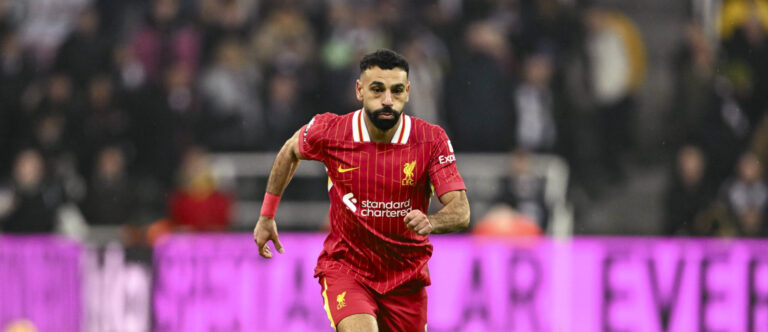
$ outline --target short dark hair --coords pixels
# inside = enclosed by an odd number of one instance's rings
[[[360,62],[360,73],[364,72],[364,71],[373,67],[378,67],[387,70],[395,68],[402,68],[408,75],[409,67],[407,60],[399,54],[389,49],[380,49],[372,53],[365,55]]]

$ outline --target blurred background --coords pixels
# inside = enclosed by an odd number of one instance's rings
[[[393,48],[408,58],[412,66],[413,99],[405,111],[444,127],[451,138],[473,202],[473,226],[495,207],[508,205],[546,232],[553,233],[553,220],[564,219],[563,234],[724,235],[765,236],[767,192],[763,178],[768,152],[768,120],[765,116],[768,87],[768,3],[759,0],[619,1],[527,0],[469,1],[297,1],[203,0],[103,1],[76,0],[1,0],[0,5],[0,174],[3,180],[3,232],[54,232],[61,221],[57,212],[67,206],[70,219],[79,215],[80,226],[131,226],[136,236],[158,220],[198,230],[245,230],[252,227],[274,155],[286,138],[318,112],[346,113],[359,107],[353,92],[360,56],[378,48]],[[285,202],[312,211],[314,217],[286,215],[284,229],[321,230],[326,202],[323,172],[309,168],[291,184]],[[211,218],[192,213],[189,205],[199,205]],[[191,203],[189,196],[211,196],[202,202]],[[482,154],[483,163],[471,154]]]
[[[7,234],[54,234],[103,251],[110,245],[121,247],[129,258],[151,263],[153,245],[167,233],[251,232],[257,218],[271,164],[283,141],[318,112],[347,113],[358,108],[353,89],[361,56],[379,48],[395,49],[410,61],[411,100],[405,112],[442,126],[451,138],[472,206],[470,233],[510,236],[636,235],[649,236],[758,237],[768,236],[768,188],[764,177],[768,157],[768,0],[417,0],[286,0],[0,0],[0,232]],[[285,194],[277,218],[282,232],[315,232],[327,228],[326,176],[321,163],[304,162]]]

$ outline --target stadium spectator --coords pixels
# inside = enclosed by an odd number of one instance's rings
[[[700,223],[704,212],[709,207],[715,197],[715,193],[706,176],[706,161],[702,151],[698,146],[687,145],[682,147],[678,151],[673,175],[666,190],[665,201],[665,221],[663,235],[709,235],[699,233],[700,229],[695,226]]]
[[[126,158],[122,149],[116,146],[107,146],[99,152],[96,162],[95,172],[89,183],[87,196],[81,205],[81,209],[89,225],[110,226],[126,225],[133,222],[137,211],[135,186],[126,173]]]
[[[21,110],[22,106],[20,97],[28,88],[34,77],[34,65],[20,43],[17,33],[9,28],[4,31],[0,31],[0,74],[0,174],[9,174],[14,153],[17,149],[16,142],[29,127],[29,120]]]
[[[4,34],[8,32],[8,31],[12,29],[11,14],[11,5],[6,1],[2,1],[0,4],[0,34]]]
[[[181,66],[194,77],[199,65],[200,57],[200,37],[198,31],[179,15],[179,0],[153,0],[151,3],[150,16],[146,24],[133,36],[132,43],[136,56],[141,62],[149,80],[156,82],[162,82],[164,70],[174,65]]]
[[[23,48],[19,40],[18,35],[14,30],[9,30],[4,32],[0,32],[0,63],[3,63],[0,67],[0,97],[1,95],[0,104],[5,111],[20,109],[19,97],[30,82],[32,81],[34,73],[34,66],[28,54]]]
[[[142,107],[134,110],[137,123],[141,123],[141,126],[134,126],[134,134],[138,155],[137,165],[142,176],[148,176],[154,181],[158,183],[162,189],[170,188],[173,183],[173,175],[184,149],[200,140],[201,134],[199,130],[201,115],[200,97],[196,92],[192,75],[184,64],[178,63],[172,65],[165,70],[162,88],[150,90],[141,102]]]
[[[110,68],[116,82],[117,90],[128,93],[134,94],[144,88],[147,78],[146,70],[143,64],[137,56],[134,49],[127,43],[118,43],[112,50],[112,62]],[[123,102],[131,102],[131,99],[124,99]]]
[[[585,10],[584,19],[587,31],[584,47],[589,70],[588,75],[589,88],[596,113],[600,122],[596,129],[600,136],[597,141],[604,170],[603,176],[611,180],[622,180],[625,174],[621,162],[633,145],[631,124],[635,115],[635,94],[642,83],[645,72],[645,53],[642,37],[629,17],[620,12],[598,6]]]
[[[129,142],[131,133],[132,120],[131,116],[114,96],[114,88],[109,76],[102,74],[97,74],[90,79],[86,90],[87,98],[84,114],[82,151],[79,156],[83,175],[90,177],[92,164],[95,165],[95,158],[102,146],[112,144],[125,144]]]
[[[511,59],[511,51],[502,32],[488,22],[479,21],[471,23],[464,32],[462,51],[456,56],[451,74],[446,78],[447,85],[445,90],[448,131],[452,135],[454,147],[458,151],[509,151],[513,146],[513,129],[514,113],[512,109],[512,100],[511,77],[508,69]]]
[[[99,13],[93,8],[89,7],[82,11],[74,29],[59,48],[54,67],[58,71],[65,73],[72,78],[73,83],[79,87],[85,87],[88,83],[91,77],[108,67],[111,48],[109,40],[101,33]]]
[[[77,154],[72,145],[72,140],[67,138],[67,123],[64,117],[55,113],[47,113],[39,115],[34,125],[31,144],[41,155],[45,164],[46,176],[57,183],[62,185],[68,200],[79,201],[83,196],[85,192],[85,184],[79,172]]]
[[[575,4],[556,0],[538,0],[536,1],[521,1],[516,4],[512,1],[507,3],[502,2],[497,6],[504,7],[518,6],[518,10],[507,9],[507,16],[517,16],[511,23],[510,34],[515,44],[519,49],[517,53],[524,56],[546,49],[554,56],[565,56],[576,47],[579,39],[578,15],[573,15],[572,8]],[[493,15],[498,16],[499,11],[494,11]]]
[[[51,233],[57,230],[57,216],[58,208],[64,203],[65,199],[63,192],[60,187],[53,182],[46,175],[45,164],[39,152],[33,149],[27,149],[22,151],[17,155],[14,165],[12,182],[13,194],[10,211],[0,224],[0,230],[7,233]]]
[[[709,40],[700,24],[691,22],[686,25],[684,37],[672,59],[674,78],[674,98],[672,98],[669,113],[668,130],[673,148],[678,148],[688,141],[693,140],[699,140],[701,136],[708,134],[704,130],[707,112],[709,105],[714,98],[714,90],[715,68],[717,57],[714,47]]]
[[[546,54],[536,54],[525,58],[523,65],[523,82],[516,87],[514,94],[514,108],[516,117],[515,140],[517,148],[533,152],[551,152],[555,147],[557,136],[557,124],[555,120],[555,105],[554,94],[550,85],[550,81],[553,70],[551,60]]]
[[[324,98],[321,102],[328,112],[340,113],[359,106],[353,93],[337,93],[341,91],[348,91],[348,82],[353,81],[357,78],[358,72],[355,66],[355,60],[361,58],[364,54],[376,49],[389,46],[389,41],[386,33],[378,23],[381,18],[372,8],[362,3],[330,2],[326,19],[329,25],[328,35],[318,49],[319,55],[323,68],[324,83],[320,89]]]
[[[302,104],[301,94],[299,82],[299,78],[291,74],[283,73],[277,73],[269,79],[265,112],[265,122],[268,129],[266,140],[268,149],[273,150],[279,149],[284,142],[282,138],[291,133],[309,118],[308,112],[311,108],[307,105]]]
[[[78,103],[77,105],[76,88],[78,87],[73,86],[72,78],[68,74],[61,72],[53,72],[48,76],[40,87],[42,90],[36,103],[30,104],[35,108],[31,109],[37,114],[45,112],[53,112],[67,117],[74,118],[77,113]]]
[[[510,156],[510,171],[508,175],[501,180],[500,192],[496,197],[495,202],[508,205],[520,214],[524,215],[534,222],[540,230],[546,230],[548,226],[551,213],[545,199],[546,178],[535,173],[534,171],[530,153],[523,150],[517,150]]]
[[[724,23],[723,29],[733,29],[723,41],[723,51],[724,67],[739,72],[738,80],[733,81],[736,86],[736,98],[750,123],[754,124],[760,119],[768,103],[768,64],[764,60],[768,55],[768,35],[766,35],[768,2],[763,0],[755,1],[738,1],[730,1],[723,9],[723,16],[729,16],[733,21]],[[733,10],[741,4],[746,11],[738,14]]]
[[[250,52],[253,59],[263,68],[273,68],[279,71],[293,72],[304,68],[312,59],[315,54],[315,37],[310,23],[301,11],[288,5],[278,7],[267,14],[264,20],[254,32],[251,37],[250,46]]]
[[[409,79],[417,89],[411,91],[412,98],[409,108],[413,115],[431,123],[445,124],[445,112],[440,109],[444,86],[443,82],[449,65],[449,57],[447,45],[428,29],[422,28],[416,30],[403,46],[403,55],[408,58],[412,66],[409,75]]]
[[[30,87],[30,90],[24,93],[30,97],[22,104],[23,123],[27,125],[27,131],[21,133],[20,141],[27,144],[37,144],[43,155],[48,160],[52,150],[64,148],[68,151],[79,148],[82,136],[82,113],[76,95],[76,89],[73,85],[70,77],[64,73],[55,72]],[[55,119],[57,123],[53,127],[49,119]],[[50,171],[56,171],[54,167]]]
[[[759,21],[763,28],[768,29],[768,1],[762,0],[730,0],[725,2],[718,12],[719,16],[718,19],[719,21],[717,26],[720,37],[724,40],[730,39],[745,22],[751,19]]]
[[[232,0],[228,1],[212,0],[202,0],[197,4],[198,18],[202,39],[201,45],[202,59],[201,63],[208,63],[216,57],[217,49],[224,39],[230,39],[245,40],[249,24],[254,18],[257,8],[256,1],[252,0]]]
[[[199,147],[190,147],[185,153],[179,174],[179,185],[171,195],[168,204],[169,219],[174,229],[185,231],[223,231],[229,229],[232,212],[232,199],[230,195],[219,190],[211,172],[207,153]]]
[[[741,156],[738,163],[735,177],[725,182],[720,193],[720,198],[725,205],[732,221],[731,225],[735,228],[735,235],[751,237],[768,235],[768,223],[765,219],[768,215],[768,187],[763,176],[763,171],[757,158],[753,153],[746,153]]]
[[[762,120],[758,124],[756,128],[755,133],[752,139],[751,146],[751,151],[756,154],[760,163],[763,167],[763,173],[768,172],[768,114],[765,114]]]
[[[721,183],[731,174],[739,157],[740,151],[746,149],[751,125],[746,113],[739,103],[737,97],[741,84],[739,84],[739,70],[726,70],[725,75],[717,77],[714,83],[714,97],[707,106],[703,131],[699,138],[705,153],[708,157],[708,173],[714,183]]]
[[[86,7],[88,1],[76,0],[59,0],[55,1],[41,0],[28,0],[24,1],[7,1],[9,6],[13,9],[18,21],[16,26],[25,49],[29,50],[38,69],[45,71],[49,70],[55,60],[56,50],[69,33],[76,23],[82,10]]]
[[[247,60],[243,44],[237,38],[227,38],[218,45],[213,64],[203,72],[200,82],[200,90],[206,103],[205,121],[207,125],[204,129],[207,133],[205,140],[210,148],[218,150],[228,150],[262,148],[267,128],[265,125],[262,101],[259,94],[254,92],[261,90],[262,75],[260,70]]]

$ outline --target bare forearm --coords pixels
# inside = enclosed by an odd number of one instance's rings
[[[434,214],[427,217],[432,226],[432,233],[448,233],[460,231],[465,229],[469,226],[470,208],[464,191],[459,191],[455,194],[451,193],[451,197],[446,198],[445,206]]]
[[[273,194],[280,196],[286,188],[298,168],[300,162],[300,158],[296,144],[296,135],[295,135],[286,142],[277,155],[272,167],[268,181],[266,191]]]

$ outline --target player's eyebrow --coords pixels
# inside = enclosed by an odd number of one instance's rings
[[[389,88],[393,90],[397,88],[405,88],[405,84],[401,83],[397,83],[392,85]],[[386,85],[382,82],[378,81],[373,81],[368,85],[371,86],[384,86]]]

